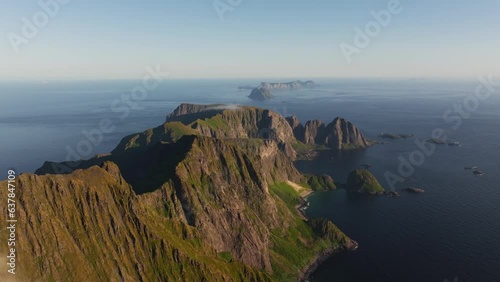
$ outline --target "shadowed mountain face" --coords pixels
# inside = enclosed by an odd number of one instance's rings
[[[294,130],[284,118],[272,111],[249,107],[215,105],[205,106],[183,104],[167,117],[167,122],[159,127],[125,137],[112,153],[76,163],[46,163],[37,171],[37,175],[25,174],[18,177],[18,209],[21,225],[18,229],[20,268],[27,279],[74,281],[85,279],[98,280],[159,281],[234,281],[245,280],[256,281],[296,279],[318,254],[346,248],[351,245],[350,240],[331,223],[315,221],[313,227],[295,210],[302,202],[300,194],[310,190],[309,183],[322,183],[300,174],[293,165],[295,136]],[[320,232],[317,226],[330,226]],[[44,257],[34,261],[32,257]],[[0,216],[6,216],[3,209]]]
[[[160,142],[143,150],[128,150],[119,155],[94,159],[80,164],[89,167],[63,175],[21,175],[18,179],[18,207],[19,219],[18,238],[21,275],[31,280],[83,281],[121,280],[138,281],[194,281],[285,280],[293,278],[320,252],[345,249],[351,242],[341,231],[335,229],[326,235],[316,232],[300,217],[295,208],[301,201],[298,193],[308,191],[307,179],[295,169],[292,162],[272,140],[247,139],[221,139],[199,136],[186,136],[173,143]],[[7,216],[2,209],[0,216]],[[33,257],[44,258],[37,261]]]

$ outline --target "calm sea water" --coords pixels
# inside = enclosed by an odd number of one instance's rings
[[[372,164],[371,170],[385,187],[389,187],[383,175],[388,171],[398,174],[399,156],[406,157],[418,148],[414,140],[427,140],[435,128],[442,128],[450,138],[461,143],[463,147],[437,146],[436,151],[425,160],[405,182],[396,185],[396,191],[410,185],[423,187],[427,192],[418,195],[403,193],[398,198],[353,195],[341,190],[313,194],[309,199],[311,206],[307,212],[309,216],[329,218],[360,245],[359,250],[338,255],[325,262],[312,277],[313,281],[445,281],[500,281],[500,94],[494,94],[484,102],[455,130],[443,118],[444,113],[473,93],[478,83],[473,81],[393,80],[317,80],[322,86],[318,89],[276,93],[275,99],[264,102],[253,102],[246,97],[249,91],[240,91],[235,88],[240,85],[257,85],[261,80],[169,80],[148,94],[146,99],[130,109],[128,116],[121,118],[122,112],[113,111],[111,104],[141,82],[136,81],[24,82],[0,82],[0,95],[3,107],[0,113],[0,179],[5,178],[7,170],[12,168],[20,172],[32,172],[46,160],[61,161],[86,138],[82,132],[97,129],[102,118],[109,118],[115,127],[115,131],[103,135],[103,140],[95,143],[86,153],[87,157],[112,150],[123,136],[161,124],[169,113],[181,102],[242,104],[270,108],[284,115],[295,115],[302,121],[316,118],[329,121],[338,116],[344,117],[355,123],[368,138],[376,139],[379,132],[416,134],[413,139],[391,141],[384,145],[377,145],[367,150],[338,154],[323,154],[318,160],[297,162],[297,167],[304,172],[329,174],[340,182],[344,182],[349,172],[363,164]],[[467,166],[478,166],[486,175],[478,177],[463,168]]]

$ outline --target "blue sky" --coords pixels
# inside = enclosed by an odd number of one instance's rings
[[[244,0],[231,11],[225,12],[223,21],[218,15],[211,0],[166,0],[150,1],[128,0],[72,0],[64,6],[25,44],[19,45],[19,53],[14,52],[8,34],[22,35],[23,16],[31,20],[34,14],[42,10],[37,1],[4,1],[0,5],[0,62],[0,79],[52,79],[66,78],[89,79],[142,78],[145,66],[159,64],[175,78],[274,77],[475,77],[481,75],[500,74],[500,1],[479,0],[464,1],[400,0],[402,12],[392,15],[391,22],[372,38],[370,43],[353,56],[351,63],[347,62],[339,46],[343,42],[354,45],[355,27],[364,28],[373,18],[370,11],[386,10],[390,0],[335,1],[331,0]],[[57,0],[41,0],[48,3]]]

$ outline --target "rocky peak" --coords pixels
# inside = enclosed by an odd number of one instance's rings
[[[290,116],[286,118],[286,119],[293,131],[294,135],[299,141],[304,142],[304,127],[298,119],[298,118],[294,116]]]
[[[286,119],[292,129],[296,139],[308,145],[317,145],[326,146],[333,149],[339,150],[348,149],[365,148],[369,146],[370,144],[365,138],[357,127],[345,119],[336,117],[332,122],[327,125],[321,120],[313,120],[307,121],[304,127],[297,118],[293,116]]]
[[[365,138],[361,133],[359,129],[350,122],[345,119],[337,117],[326,127],[326,136],[325,143],[328,147],[340,150],[343,149],[349,149],[364,148],[369,146],[369,144]]]
[[[319,120],[312,120],[306,122],[305,127],[304,143],[307,144],[316,144],[323,145],[323,143],[325,136],[325,125],[323,121]]]

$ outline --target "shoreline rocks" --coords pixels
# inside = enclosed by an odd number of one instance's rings
[[[404,189],[401,190],[404,191],[412,193],[419,194],[426,192],[425,191],[425,190],[415,187],[408,187]]]

